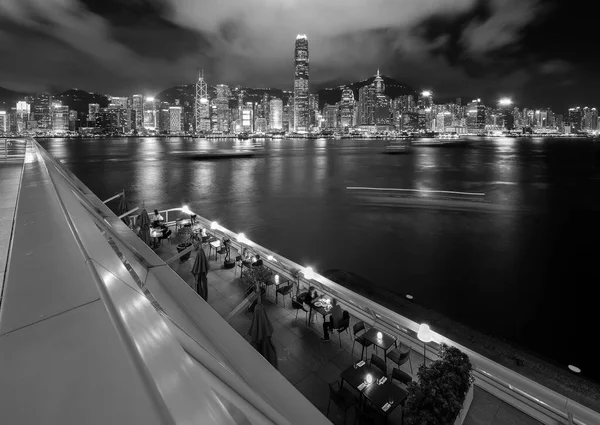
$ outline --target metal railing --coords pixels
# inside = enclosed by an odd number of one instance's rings
[[[433,342],[425,345],[417,337],[419,324],[306,268],[263,247],[240,235],[185,208],[172,208],[158,211],[165,217],[166,224],[172,226],[176,224],[178,219],[189,219],[190,213],[196,215],[196,222],[208,229],[218,238],[230,238],[232,247],[240,252],[244,247],[261,256],[265,265],[277,273],[295,282],[297,292],[302,287],[314,286],[327,295],[335,298],[355,317],[398,337],[404,344],[421,353],[426,352],[427,359],[436,360],[439,347],[442,343],[456,347],[467,354],[473,364],[476,383],[497,396],[546,424],[568,424],[587,425],[600,424],[600,414],[562,395],[447,338],[433,331]]]
[[[25,157],[27,143],[27,139],[17,138],[0,138],[0,161],[23,160]]]

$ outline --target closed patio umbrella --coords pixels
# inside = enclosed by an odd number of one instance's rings
[[[207,300],[208,290],[207,274],[210,268],[209,263],[203,248],[200,247],[193,266],[191,272],[196,278],[196,286],[195,291],[205,300]]]
[[[143,209],[140,215],[140,231],[139,236],[147,245],[151,245],[150,226],[150,220],[146,209]]]
[[[277,369],[277,357],[276,350],[271,340],[271,337],[273,333],[273,326],[262,304],[258,304],[255,308],[253,318],[249,332],[252,344],[263,357]]]

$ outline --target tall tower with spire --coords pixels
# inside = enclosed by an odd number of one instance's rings
[[[195,116],[195,132],[206,132],[210,131],[210,108],[208,94],[207,85],[203,77],[203,69],[199,73],[199,77],[196,85],[195,106],[194,110]]]
[[[381,77],[379,69],[377,69],[377,73],[373,82],[377,94],[383,94],[385,90],[385,84],[382,77]]]
[[[293,131],[299,133],[308,133],[310,124],[309,103],[309,58],[308,41],[307,36],[303,34],[299,34],[296,38],[295,45],[295,51],[294,55],[295,59],[294,88]]]

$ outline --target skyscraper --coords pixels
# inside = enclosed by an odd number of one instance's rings
[[[282,100],[277,98],[270,99],[269,106],[270,113],[269,118],[269,128],[272,130],[282,130],[283,128],[282,117],[283,119],[283,104]]]
[[[216,97],[215,101],[216,107],[216,111],[217,131],[224,133],[230,133],[230,127],[231,116],[229,106],[229,101],[232,95],[231,91],[228,85],[220,84],[216,86]]]
[[[51,116],[50,99],[50,95],[46,93],[40,93],[36,94],[33,105],[33,117],[37,122],[38,128],[43,129],[51,129]]]
[[[52,126],[53,131],[58,132],[64,132],[69,130],[69,109],[67,105],[63,105],[62,102],[55,102],[52,106],[52,112],[51,116]]]
[[[210,109],[207,85],[203,77],[203,71],[200,71],[199,78],[196,84],[195,109],[195,118],[196,132],[207,132],[211,130],[210,117]]]
[[[296,36],[295,49],[294,98],[293,128],[296,133],[307,133],[309,129],[310,118],[309,117],[309,59],[308,40],[305,34],[300,34]]]
[[[168,131],[171,133],[177,133],[182,131],[182,121],[183,123],[182,114],[182,107],[178,106],[172,106],[168,108],[169,114],[169,126]]]
[[[134,118],[134,123],[132,126],[136,131],[141,131],[143,127],[144,118],[143,113],[143,96],[138,94],[134,94],[132,98],[132,107]]]
[[[345,87],[342,92],[342,95],[339,109],[340,115],[340,123],[339,127],[344,128],[348,128],[354,126],[354,118],[353,120],[355,104],[354,94],[351,88]]]

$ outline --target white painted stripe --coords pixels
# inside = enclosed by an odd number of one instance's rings
[[[347,187],[347,190],[367,190],[378,191],[376,190],[383,191],[403,191],[407,192],[430,193],[436,193],[457,194],[464,195],[481,196],[485,196],[485,193],[476,193],[453,191],[434,190],[418,189],[412,189],[390,188],[382,188],[360,187]]]

